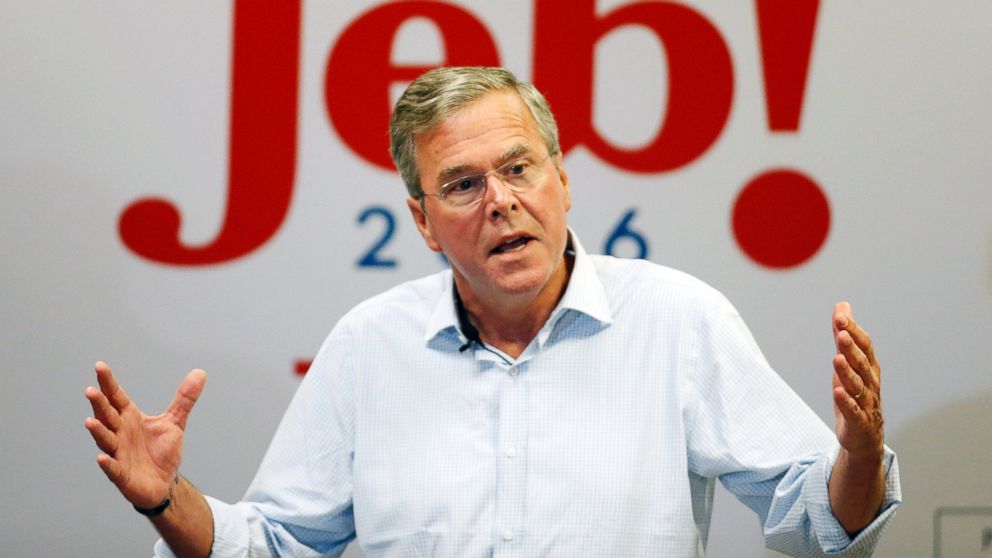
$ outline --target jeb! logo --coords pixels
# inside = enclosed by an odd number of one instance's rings
[[[564,153],[581,144],[609,164],[634,173],[664,173],[693,163],[713,145],[725,127],[733,101],[734,77],[730,52],[719,30],[700,12],[675,2],[637,2],[597,15],[595,0],[538,0],[534,1],[533,82],[546,95],[558,118]],[[274,236],[286,218],[294,187],[298,106],[301,1],[270,3],[261,0],[234,0],[231,106],[226,210],[219,234],[205,246],[187,246],[180,241],[181,213],[171,201],[158,198],[137,199],[120,216],[119,231],[124,244],[137,255],[162,264],[193,266],[218,264],[248,255]],[[364,13],[346,27],[333,46],[325,68],[324,97],[329,119],[344,144],[367,163],[390,170],[385,129],[390,110],[390,86],[411,80],[431,67],[392,64],[392,40],[402,25],[413,18],[427,18],[437,26],[446,56],[440,65],[500,65],[498,50],[486,26],[462,6],[432,1],[385,3]],[[606,140],[593,125],[594,51],[599,40],[615,29],[634,24],[650,30],[666,49],[668,94],[662,127],[651,141],[634,148],[620,148]],[[792,168],[765,169],[746,181],[734,205],[731,225],[740,248],[753,260],[768,267],[791,267],[803,263],[823,245],[831,223],[827,198],[813,179]],[[819,2],[814,0],[755,0],[756,23],[759,36],[768,129],[774,133],[796,133],[799,129]]]

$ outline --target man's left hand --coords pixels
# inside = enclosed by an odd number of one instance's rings
[[[833,316],[833,330],[837,353],[833,359],[833,395],[837,436],[841,446],[855,459],[881,460],[884,440],[880,390],[880,367],[875,355],[870,336],[854,319],[850,304],[841,301],[835,305]]]

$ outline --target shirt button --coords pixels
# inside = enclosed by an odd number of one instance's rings
[[[502,534],[502,538],[506,541],[510,541],[513,540],[514,536],[513,532],[509,530],[505,530]]]
[[[510,447],[505,450],[505,455],[510,458],[516,457],[517,453],[517,449],[513,447]]]
[[[512,376],[517,376],[519,372],[517,368],[515,367],[513,367],[509,369],[509,374]]]

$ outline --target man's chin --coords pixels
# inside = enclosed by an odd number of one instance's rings
[[[502,294],[509,296],[538,295],[546,285],[550,278],[550,272],[546,269],[542,269],[530,267],[499,274],[494,282],[495,289]]]

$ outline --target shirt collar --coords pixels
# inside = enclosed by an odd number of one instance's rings
[[[565,250],[574,254],[574,265],[563,297],[549,318],[548,323],[554,323],[566,310],[573,310],[588,316],[604,325],[612,324],[612,314],[606,294],[592,261],[572,229],[568,228],[568,243]],[[468,340],[459,326],[456,296],[452,272],[448,270],[442,273],[443,289],[432,314],[427,322],[424,333],[424,341],[429,342],[449,329],[457,335],[460,342],[465,344]]]
[[[427,322],[424,334],[424,341],[429,342],[446,330],[451,329],[463,343],[467,340],[458,327],[458,320],[453,277],[451,269],[444,271],[441,275],[442,285],[442,291],[434,310]]]
[[[574,253],[575,259],[571,275],[564,295],[553,313],[552,317],[567,310],[574,310],[590,317],[604,325],[612,324],[612,314],[605,291],[591,259],[578,239],[576,234],[569,228],[569,238],[568,249]]]

